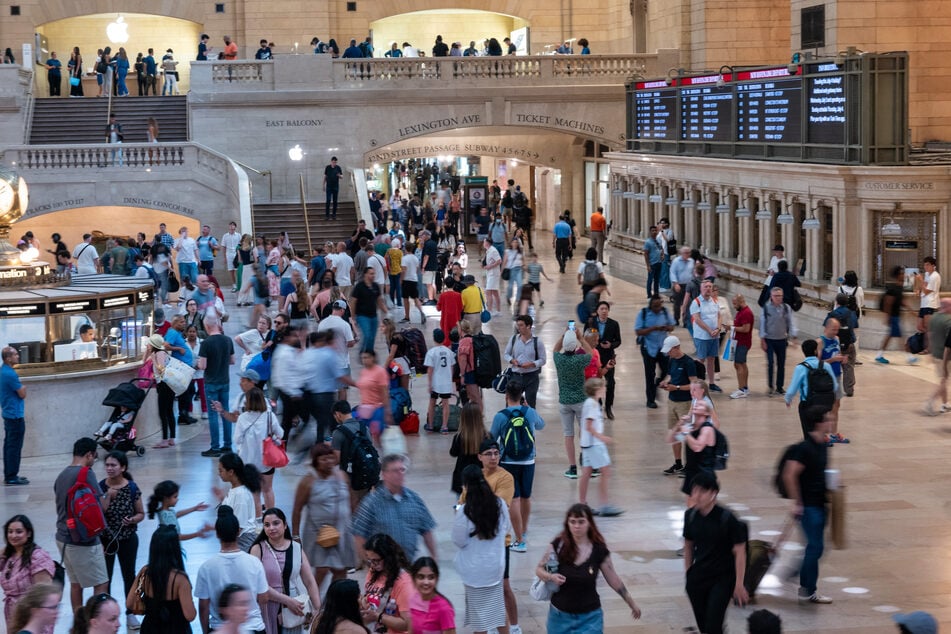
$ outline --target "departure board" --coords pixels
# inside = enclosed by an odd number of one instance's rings
[[[856,164],[906,164],[908,160],[907,74],[908,54],[902,51],[889,53],[865,53],[780,66],[735,69],[725,65],[719,73],[690,75],[681,70],[665,79],[633,81],[628,86],[628,150],[665,154],[770,160]]]
[[[635,131],[637,138],[648,140],[675,140],[677,136],[676,122],[677,106],[677,89],[666,89],[650,90],[640,94],[636,104]],[[663,82],[658,82],[662,87],[667,85]]]
[[[711,142],[729,142],[733,140],[733,88],[729,86],[690,86],[680,89],[681,124],[680,138],[685,140]]]
[[[801,143],[801,114],[802,84],[799,78],[783,80],[742,83],[737,85],[737,141],[743,142]]]

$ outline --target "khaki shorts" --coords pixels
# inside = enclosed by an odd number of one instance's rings
[[[593,445],[595,446],[581,448],[581,466],[596,469],[604,468],[610,466],[611,462],[606,445]]]
[[[101,541],[89,546],[82,546],[57,542],[69,582],[79,584],[82,588],[86,588],[107,583],[109,579],[106,569],[104,553]]]
[[[673,401],[668,401],[668,429],[673,429],[679,425],[681,417],[689,413],[692,401],[686,401],[681,402]]]

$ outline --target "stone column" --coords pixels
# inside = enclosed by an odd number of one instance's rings
[[[703,253],[711,255],[716,255],[716,246],[714,238],[715,234],[715,224],[716,220],[713,208],[714,204],[711,200],[711,192],[707,188],[701,198],[707,201],[711,206],[710,211],[700,211],[701,223],[701,228],[700,243],[704,246]]]

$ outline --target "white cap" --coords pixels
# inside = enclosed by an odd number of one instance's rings
[[[574,352],[578,349],[579,343],[575,331],[569,330],[564,333],[562,344],[563,348],[566,352]]]
[[[668,354],[673,347],[679,347],[681,343],[678,337],[670,335],[665,338],[661,349],[661,354]]]

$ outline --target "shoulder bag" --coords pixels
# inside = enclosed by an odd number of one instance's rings
[[[492,318],[491,312],[487,308],[484,295],[481,289],[479,289],[483,308],[480,317],[482,323],[484,324],[489,322]]]
[[[303,587],[299,572],[293,582],[290,577],[293,571],[295,555],[302,561],[302,551],[299,543],[292,541],[286,552],[285,560],[282,570],[283,591],[294,600],[303,604],[303,614],[297,615],[287,607],[282,607],[280,611],[281,619],[281,625],[286,629],[298,628],[306,623],[309,614],[314,614],[313,605],[305,588],[303,594],[299,593]],[[270,544],[265,539],[263,542],[277,562],[277,556]],[[292,588],[296,594],[291,594]]]
[[[322,524],[318,531],[315,541],[319,547],[326,548],[331,548],[338,545],[340,538],[340,533],[333,524]],[[338,518],[339,504],[340,496],[339,491],[335,497],[334,510],[334,516],[335,522]],[[335,479],[334,484],[339,487],[340,481]]]
[[[146,565],[138,573],[134,582],[135,586],[134,592],[130,593],[131,601],[127,607],[127,611],[132,614],[139,615],[144,615],[146,611],[144,583],[148,568]]]
[[[262,459],[264,466],[271,468],[281,468],[287,466],[289,459],[283,444],[280,440],[275,440],[272,436],[271,411],[265,412],[267,416],[267,437],[263,440],[262,455]]]
[[[179,396],[187,390],[191,383],[195,372],[195,368],[167,354],[167,360],[159,381],[164,383],[173,391],[176,396]]]

